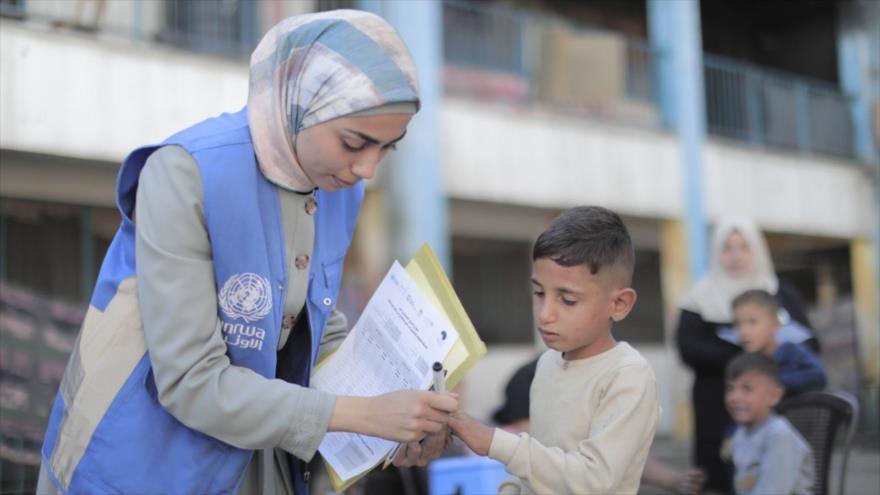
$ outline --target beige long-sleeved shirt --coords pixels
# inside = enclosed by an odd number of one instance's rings
[[[540,357],[530,392],[530,434],[523,433],[518,435],[499,429],[495,430],[488,456],[506,464],[508,472],[515,476],[502,483],[498,493],[507,494],[555,493],[584,494],[634,494],[638,490],[640,479],[660,414],[654,373],[643,357],[624,341],[598,356],[565,362],[560,352],[549,350]]]

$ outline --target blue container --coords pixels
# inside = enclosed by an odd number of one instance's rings
[[[444,458],[434,461],[428,466],[429,478],[429,494],[434,495],[483,495],[496,494],[501,481],[511,476],[505,471],[505,465],[488,457],[469,456]]]

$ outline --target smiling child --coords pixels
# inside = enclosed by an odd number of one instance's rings
[[[787,420],[773,411],[783,396],[783,389],[778,377],[778,366],[772,358],[760,353],[753,352],[740,355],[730,362],[726,371],[727,384],[725,398],[726,407],[738,426],[731,441],[732,460],[735,468],[734,485],[736,493],[742,495],[780,495],[813,493],[812,489],[814,477],[813,459],[809,445]]]

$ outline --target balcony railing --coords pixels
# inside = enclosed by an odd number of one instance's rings
[[[640,111],[649,121],[658,121],[653,104],[652,51],[643,41],[612,32],[577,28],[563,21],[506,8],[449,0],[443,4],[443,44],[446,67],[446,88],[449,93],[548,105],[564,112],[600,113],[607,116],[630,116]]]
[[[165,43],[190,50],[224,56],[247,57],[255,46],[259,35],[257,15],[260,2],[248,0],[15,0],[0,0],[0,16],[47,23],[56,28],[105,36],[117,36],[138,40]]]
[[[848,99],[833,85],[707,54],[704,58],[707,124],[710,133],[750,142],[756,144],[798,149],[804,152],[853,157],[853,132]]]
[[[659,124],[655,103],[656,83],[654,67],[656,55],[644,41],[615,33],[576,28],[550,17],[503,8],[456,1],[444,2],[444,43],[448,92],[550,105],[561,111],[591,111],[610,116],[625,116]],[[707,125],[709,134],[745,141],[756,145],[795,149],[803,152],[853,157],[853,131],[848,99],[834,85],[705,53],[704,60],[705,101]]]
[[[447,93],[520,104],[539,104],[560,112],[593,115],[644,125],[660,125],[654,65],[658,56],[645,41],[613,32],[579,28],[556,18],[493,5],[447,0],[443,4],[444,83]],[[708,133],[758,145],[795,149],[804,152],[853,157],[853,128],[848,99],[833,85],[705,53],[704,58],[705,105]],[[47,21],[56,27],[171,44],[196,51],[245,58],[257,42],[261,29],[258,14],[264,3],[250,0],[39,0],[0,0],[0,16]],[[315,5],[320,8],[351,7],[352,0],[319,0]]]

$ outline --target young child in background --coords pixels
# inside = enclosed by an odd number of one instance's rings
[[[779,366],[779,377],[787,397],[808,391],[824,389],[826,382],[826,376],[819,358],[805,345],[788,342],[777,344],[776,334],[781,325],[778,316],[779,304],[776,298],[764,290],[749,290],[736,297],[732,302],[735,329],[740,338],[743,348],[748,352],[758,352],[774,359]]]
[[[530,433],[516,434],[487,426],[462,413],[455,414],[450,421],[454,433],[479,455],[487,455],[505,464],[508,472],[516,476],[502,483],[498,492],[503,494],[538,493],[636,493],[660,413],[654,373],[643,357],[625,342],[616,342],[611,332],[613,323],[625,318],[634,305],[637,295],[630,285],[633,271],[634,251],[628,231],[618,215],[601,207],[579,207],[564,212],[538,237],[533,250],[533,311],[536,325],[545,344],[550,348],[539,359],[530,394]]]
[[[749,352],[736,357],[727,365],[725,402],[728,410],[738,427],[731,440],[731,455],[735,470],[734,487],[738,495],[770,495],[811,494],[814,482],[814,466],[810,446],[785,418],[774,413],[773,409],[782,398],[783,392],[778,373],[778,366],[772,358],[757,352]]]

